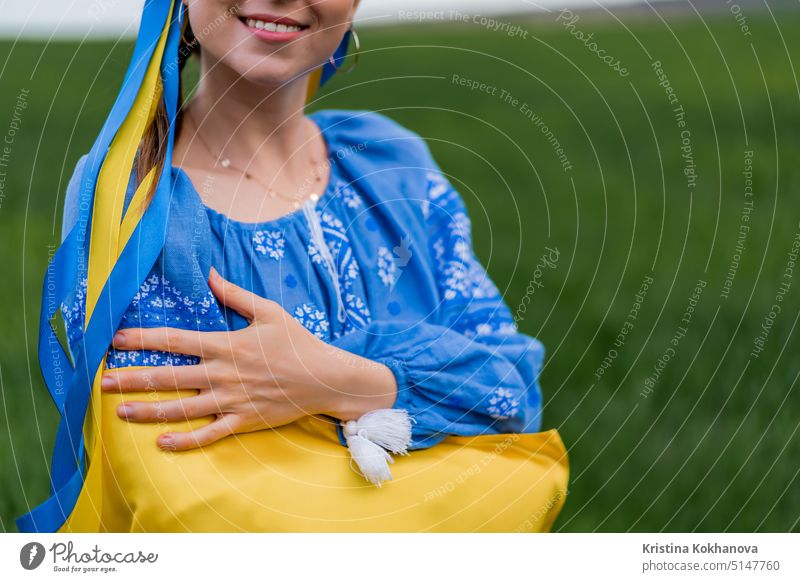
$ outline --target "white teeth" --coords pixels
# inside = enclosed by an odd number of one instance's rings
[[[273,22],[267,22],[250,18],[245,19],[245,21],[248,26],[252,28],[256,28],[260,30],[264,30],[281,33],[296,32],[300,31],[302,27],[296,26],[291,26],[283,24],[277,24]]]

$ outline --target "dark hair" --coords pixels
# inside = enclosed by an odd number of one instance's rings
[[[136,166],[136,180],[138,185],[154,167],[159,176],[165,162],[168,135],[170,130],[168,117],[163,96],[160,96],[153,122],[143,135],[138,152]],[[199,51],[199,45],[189,23],[187,17],[178,48],[178,67],[180,76],[191,56]],[[183,98],[182,81],[179,81],[177,110],[175,122],[176,135],[180,128],[182,119],[183,107]],[[155,180],[147,195],[148,202],[153,194],[157,184]]]

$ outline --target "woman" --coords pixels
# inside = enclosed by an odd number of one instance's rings
[[[320,416],[336,423],[340,445],[349,445],[361,473],[375,485],[389,479],[389,454],[432,448],[449,436],[538,432],[542,401],[538,381],[543,359],[542,343],[517,331],[513,317],[472,251],[467,213],[461,197],[438,168],[421,138],[380,114],[363,111],[322,111],[304,115],[310,79],[320,66],[339,67],[359,1],[184,0],[184,25],[178,50],[180,70],[193,53],[200,59],[201,81],[195,96],[176,111],[172,124],[166,98],[152,104],[151,122],[138,146],[123,209],[126,219],[143,187],[152,206],[159,193],[150,178],[165,166],[172,171],[167,235],[157,259],[122,316],[106,358],[101,382],[103,393],[121,397],[115,413],[126,422],[157,427],[157,446],[166,451],[209,450],[219,441]],[[75,293],[63,308],[72,350],[80,353],[87,313],[87,279],[78,275]],[[82,159],[68,190],[63,229],[65,236],[81,223],[81,179],[89,157]],[[165,424],[182,430],[161,430]]]

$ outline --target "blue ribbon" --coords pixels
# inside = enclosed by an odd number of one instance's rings
[[[94,379],[123,315],[157,258],[164,244],[171,187],[172,149],[178,91],[178,50],[183,12],[179,0],[170,16],[170,0],[146,0],[136,46],[119,95],[89,155],[82,175],[78,221],[57,252],[48,268],[44,281],[39,344],[40,365],[49,392],[61,415],[51,469],[51,495],[45,502],[17,520],[17,525],[21,532],[54,532],[61,528],[74,508],[83,485],[85,452],[82,432]],[[88,245],[95,186],[106,152],[132,107],[168,16],[171,20],[161,70],[165,103],[170,122],[168,148],[163,171],[151,203],[122,253],[99,297],[91,319],[75,354],[75,369],[66,369],[67,356],[49,323],[88,267]]]

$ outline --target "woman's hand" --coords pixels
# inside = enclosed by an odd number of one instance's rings
[[[325,414],[345,420],[356,418],[370,410],[393,407],[398,387],[394,375],[388,367],[326,344],[301,325],[277,303],[260,297],[224,280],[213,268],[208,284],[220,303],[236,311],[249,320],[250,326],[235,332],[197,332],[171,328],[127,329],[116,333],[113,348],[121,350],[153,350],[200,356],[199,365],[153,367],[145,369],[115,369],[104,372],[102,387],[104,391],[119,392],[172,391],[186,389],[198,390],[198,395],[157,402],[127,402],[118,407],[120,418],[138,422],[158,422],[191,419],[217,415],[216,421],[190,432],[162,434],[158,440],[158,446],[170,450],[183,450],[207,445],[231,434],[255,431],[285,425],[305,415]]]

